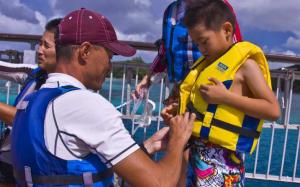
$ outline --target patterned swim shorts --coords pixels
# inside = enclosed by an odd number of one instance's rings
[[[241,154],[225,149],[213,144],[209,143],[205,143],[197,139],[194,144],[191,148],[189,161],[190,163],[188,174],[188,186],[195,187],[242,187],[244,186],[245,172],[244,166]]]

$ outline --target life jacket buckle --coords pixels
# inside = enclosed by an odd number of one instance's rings
[[[203,126],[206,127],[210,128],[211,124],[214,114],[214,113],[206,111],[207,112],[204,112]]]
[[[241,162],[241,160],[234,154],[236,153],[231,153],[230,156],[231,160],[237,164],[240,164]]]

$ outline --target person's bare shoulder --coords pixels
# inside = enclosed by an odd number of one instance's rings
[[[245,76],[249,75],[247,76],[253,76],[257,73],[261,74],[262,76],[262,71],[260,69],[258,64],[254,59],[248,58],[243,64],[240,69],[243,75]]]
[[[252,89],[251,87],[263,86],[260,84],[262,84],[267,87],[268,87],[262,71],[259,66],[259,65],[254,59],[248,58],[243,64],[240,68],[238,73],[239,73],[242,78],[251,90],[253,91],[253,87]]]
[[[240,70],[241,75],[244,79],[247,86],[251,91],[254,97],[257,98],[270,98],[272,94],[272,90],[270,89],[258,64],[254,59],[249,59],[251,58],[247,59],[241,67]]]

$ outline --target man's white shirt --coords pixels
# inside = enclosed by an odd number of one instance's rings
[[[68,160],[81,159],[91,152],[98,155],[101,160],[109,167],[116,164],[138,149],[139,147],[125,128],[122,121],[120,112],[116,110],[112,104],[99,94],[86,89],[82,83],[73,77],[69,75],[58,73],[51,73],[46,82],[41,88],[54,88],[61,86],[71,85],[81,89],[79,90],[71,91],[57,98],[52,102],[48,106],[45,117],[44,133],[45,143],[49,151],[60,158]],[[53,117],[55,116],[57,124],[57,128]],[[54,110],[52,110],[52,104]]]

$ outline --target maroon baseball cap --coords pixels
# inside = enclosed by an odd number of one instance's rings
[[[124,56],[132,56],[137,52],[134,48],[122,42],[118,41],[115,31],[112,25],[107,18],[100,14],[86,9],[82,8],[79,10],[73,11],[63,18],[59,25],[59,36],[56,42],[59,44],[79,45],[84,42],[89,42],[93,44],[98,44],[104,47],[109,49],[116,54]]]

